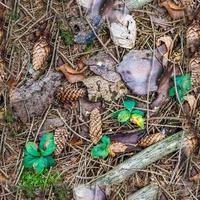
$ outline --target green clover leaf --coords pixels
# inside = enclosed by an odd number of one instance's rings
[[[139,115],[143,117],[145,116],[145,113],[143,111],[139,110],[135,110],[131,112],[131,114],[135,114]]]
[[[38,150],[37,145],[33,142],[28,142],[25,146],[25,148],[27,152],[28,153],[33,156],[40,156],[40,154]]]
[[[127,110],[131,112],[133,109],[137,104],[137,102],[130,98],[128,98],[123,101],[123,105]]]
[[[26,155],[25,155],[23,160],[23,164],[25,168],[32,168],[34,163],[41,157],[35,157],[29,154],[28,154]]]
[[[34,162],[33,167],[37,173],[42,173],[45,167],[47,167],[47,163],[45,159],[43,158],[45,157],[41,157],[39,158]]]
[[[144,129],[145,125],[144,127],[144,121],[145,121],[143,117],[140,115],[136,114],[132,114],[131,116],[131,120],[130,118],[131,122],[132,122],[136,124],[141,128]]]
[[[122,110],[118,115],[118,121],[122,123],[129,121],[131,114],[131,112],[127,110]]]

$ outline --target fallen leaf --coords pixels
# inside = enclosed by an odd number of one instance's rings
[[[186,144],[182,150],[184,156],[189,157],[195,152],[195,149],[196,151],[199,144],[199,139],[195,134],[191,133],[189,133],[187,139]]]
[[[195,109],[197,104],[197,100],[196,100],[195,96],[188,94],[185,98],[185,99],[188,103],[190,105],[190,109],[192,113]]]
[[[109,152],[111,156],[115,156],[116,153],[121,153],[125,152],[128,147],[124,144],[119,142],[117,143],[112,143],[109,148],[109,151],[111,152]]]
[[[196,175],[189,178],[190,182],[191,181],[197,182],[200,181],[200,173]]]
[[[162,43],[164,43],[166,47],[167,51],[166,52],[163,56],[163,66],[167,66],[169,57],[172,51],[173,47],[173,41],[171,37],[169,36],[165,36],[158,38],[158,40],[156,42],[157,47],[161,46]]]
[[[161,64],[160,63],[161,57],[162,59],[161,52],[166,52],[166,49],[163,44],[162,46],[161,46],[155,50],[155,54],[154,58],[153,55],[152,51],[148,50],[134,50],[130,51],[127,55],[124,56],[123,60],[119,65],[117,69],[117,71],[121,74],[122,78],[126,83],[133,93],[139,95],[145,95],[149,92],[153,91],[157,91],[158,87],[157,85],[158,79],[159,79],[163,69]],[[150,85],[149,82],[149,77],[151,73]],[[153,68],[152,66],[152,61],[154,64]]]
[[[73,137],[70,141],[69,143],[72,145],[76,145],[79,146],[83,144],[84,144],[83,140],[77,137]]]
[[[185,12],[187,16],[189,19],[190,20],[192,20],[194,16],[195,6],[195,1],[193,0],[181,0],[182,5],[185,7]]]
[[[7,182],[8,180],[5,176],[0,174],[0,184],[3,184]]]
[[[74,69],[68,64],[63,64],[65,65],[61,65],[61,66],[56,68],[58,72],[59,71],[60,71],[64,74],[66,78],[70,83],[74,83],[82,81],[85,77],[84,72],[87,68],[88,67],[83,68],[82,70],[78,71]]]
[[[160,4],[161,7],[165,7],[169,14],[173,19],[179,19],[185,16],[185,11],[184,13],[185,8],[175,4],[172,0],[167,0],[161,3]]]

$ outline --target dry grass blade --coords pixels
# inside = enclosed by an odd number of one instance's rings
[[[100,139],[101,139],[102,135],[102,124],[101,115],[99,109],[95,108],[95,109],[91,111],[90,118],[90,137],[93,143],[96,144],[97,144]]]

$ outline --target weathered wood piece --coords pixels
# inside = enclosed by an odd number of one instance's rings
[[[147,4],[153,1],[151,0],[125,0],[125,3],[127,7],[129,10],[138,9]]]

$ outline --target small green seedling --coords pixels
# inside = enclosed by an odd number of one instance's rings
[[[176,84],[177,89],[178,97],[181,103],[182,102],[185,100],[185,96],[187,92],[191,89],[192,85],[191,76],[190,74],[185,74],[187,75],[176,76],[175,80]],[[176,89],[175,87],[171,87],[173,88],[170,88],[169,92],[169,96],[171,97],[175,97],[176,95]]]
[[[130,98],[127,98],[127,99],[123,101],[123,105],[125,108],[126,109],[119,110],[113,113],[112,116],[113,118],[117,118],[118,121],[123,124],[128,124],[126,123],[132,122],[136,124],[141,128],[144,128],[144,115],[145,115],[143,111],[135,109],[134,108],[137,104],[138,103]]]
[[[39,147],[36,143],[32,142],[28,142],[25,147],[23,164],[25,168],[31,168],[33,167],[35,169],[36,173],[42,173],[45,168],[49,168],[55,165],[55,161],[52,157],[51,155],[55,149],[56,147],[53,133],[49,133],[42,135],[42,136],[40,140]]]
[[[72,33],[68,30],[65,30],[62,26],[60,29],[60,33],[61,37],[64,42],[65,46],[70,46],[74,44],[74,37]]]
[[[91,156],[94,158],[106,158],[109,154],[110,150],[109,152],[109,147],[111,143],[110,140],[111,139],[107,136],[103,136],[100,141],[101,143],[93,147],[91,151]]]

